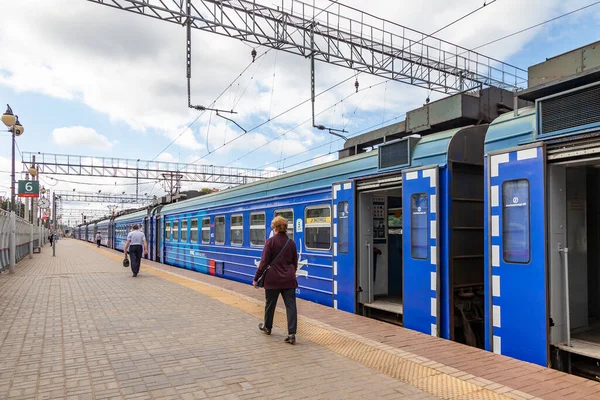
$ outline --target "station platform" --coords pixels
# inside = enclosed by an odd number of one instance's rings
[[[298,342],[294,347],[284,343],[285,309],[278,309],[272,336],[266,336],[256,329],[263,312],[263,292],[246,285],[181,269],[145,261],[137,279],[121,265],[122,254],[72,239],[58,241],[55,258],[49,247],[17,265],[15,274],[0,274],[0,399],[360,399],[600,399],[600,383],[529,364],[298,299],[299,321]]]

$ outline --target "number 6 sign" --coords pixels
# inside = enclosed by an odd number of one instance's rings
[[[18,196],[27,198],[34,197],[39,197],[39,181],[34,181],[20,180],[18,183]]]

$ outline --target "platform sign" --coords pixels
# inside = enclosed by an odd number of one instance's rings
[[[438,241],[439,233],[439,198],[438,194],[439,180],[439,171],[437,165],[419,169],[403,171],[403,224],[404,228],[403,243],[404,270],[403,276],[404,327],[435,336],[440,336],[440,286],[439,282],[440,262]]]
[[[545,215],[545,163],[543,146],[510,149],[490,154],[486,166],[486,209],[485,226],[487,234],[485,283],[486,301],[486,348],[500,354],[544,366],[548,366],[548,333],[546,244]]]
[[[355,312],[356,299],[355,266],[355,243],[354,239],[355,235],[354,224],[355,219],[354,182],[350,182],[334,183],[332,189],[333,211],[332,215],[333,219],[333,297],[334,308],[353,313]]]
[[[18,197],[31,198],[35,198],[39,197],[39,181],[22,180],[18,180]]]

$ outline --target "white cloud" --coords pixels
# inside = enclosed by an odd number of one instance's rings
[[[157,156],[156,161],[169,162],[174,162],[176,161],[175,157],[171,154],[167,152],[163,152]]]
[[[199,113],[187,108],[185,72],[185,31],[179,26],[80,0],[29,0],[8,2],[3,7],[4,14],[12,16],[0,25],[0,47],[4,50],[0,62],[0,84],[20,92],[30,92],[83,103],[113,122],[124,123],[138,132],[157,131],[172,142]],[[279,140],[268,142],[311,117],[310,101],[273,120],[277,115],[310,98],[310,63],[305,58],[273,50],[250,66],[246,73],[217,101],[216,107],[238,111],[232,118],[247,130],[262,121],[273,119],[262,127],[242,136],[239,128],[209,113],[204,113],[195,124],[178,138],[169,150],[177,160],[204,158],[199,162],[218,165],[228,164],[261,145],[265,147],[233,164],[247,168],[254,168],[290,155],[299,153],[330,141],[328,133],[310,128],[310,121]],[[561,1],[557,0],[505,0],[490,5],[475,15],[441,32],[438,36],[465,46],[475,46],[585,4],[584,0]],[[195,30],[193,37],[192,103],[208,106],[250,62],[250,48],[236,40]],[[317,123],[335,127],[346,127],[351,134],[382,120],[397,116],[422,104],[428,95],[427,91],[395,82],[391,82],[353,95],[342,103],[317,117]],[[401,6],[390,6],[390,0],[346,0],[346,4],[424,32],[431,32],[482,5],[476,0],[462,1],[432,0],[428,2],[409,2]],[[504,60],[522,49],[526,43],[547,28],[542,27],[482,49],[482,53]],[[317,93],[352,75],[353,71],[318,62],[316,68]],[[315,108],[319,112],[354,92],[354,78],[317,98]],[[382,82],[380,78],[361,73],[358,77],[361,89]],[[94,133],[99,136],[91,135],[93,144],[110,148],[113,138]],[[327,0],[317,0],[317,6],[326,7],[332,4]],[[314,151],[298,156],[299,160],[313,157]],[[398,32],[400,28],[386,23],[386,28]],[[272,6],[272,0],[257,0],[262,4]],[[239,135],[240,139],[214,151]],[[139,158],[151,159],[157,152]],[[332,145],[339,149],[341,140]],[[441,96],[433,93],[432,101]],[[266,49],[256,48],[260,55]]]
[[[109,150],[113,147],[113,143],[110,142],[107,137],[96,132],[95,129],[81,126],[73,126],[71,127],[55,128],[52,133],[52,139],[55,144],[66,147],[87,147],[102,150]]]

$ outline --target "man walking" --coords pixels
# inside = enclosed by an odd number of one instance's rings
[[[148,255],[148,247],[147,242],[145,236],[143,232],[139,231],[139,227],[136,223],[132,228],[132,231],[128,233],[127,239],[124,250],[125,256],[126,259],[128,250],[131,257],[131,263],[130,263],[133,275],[134,278],[138,275],[141,263],[142,255],[142,250],[144,255]]]
[[[97,232],[96,237],[96,241],[98,249],[101,246],[102,236],[100,232]]]

